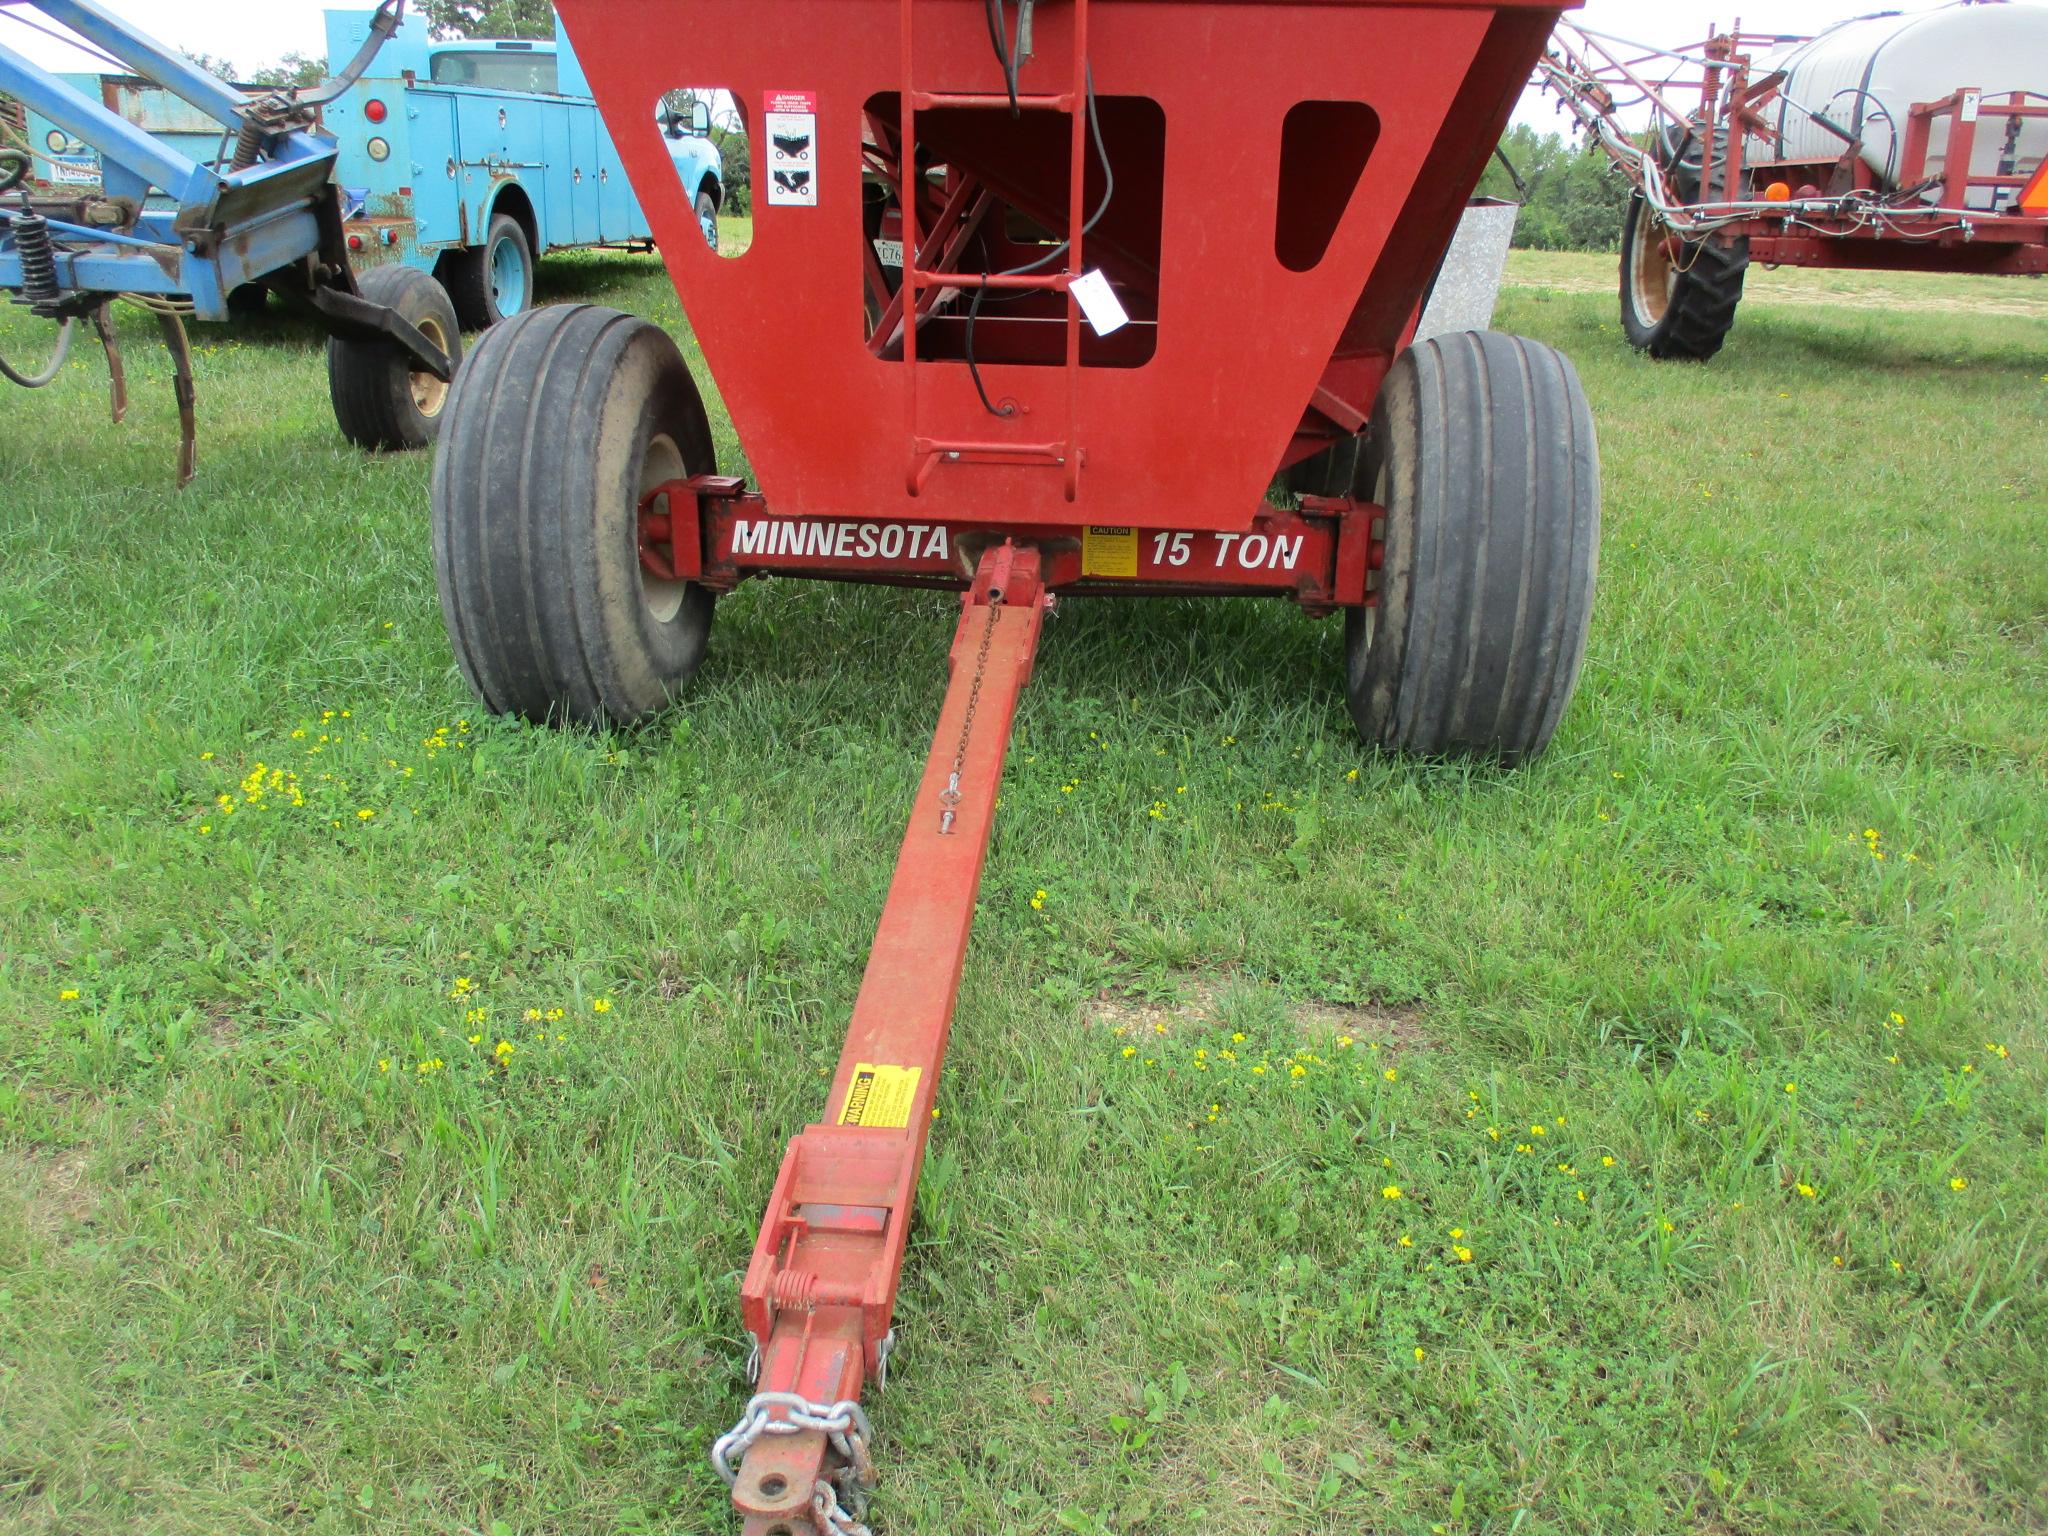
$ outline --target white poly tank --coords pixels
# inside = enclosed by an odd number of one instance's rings
[[[1863,158],[1886,186],[1896,183],[1912,105],[1943,100],[1961,88],[1982,89],[1986,101],[2017,91],[2033,91],[2048,99],[2048,5],[1977,3],[1907,14],[1890,13],[1844,22],[1809,41],[1782,50],[1752,66],[1753,81],[1779,68],[1789,72],[1780,94],[1861,136]],[[2007,117],[1980,117],[1971,174],[2031,174],[2048,152],[2048,119],[2026,119],[2015,144],[2007,145]],[[1787,159],[1836,160],[1846,147],[1842,140],[1781,99],[1764,109],[1775,133],[1777,153]],[[1926,175],[1939,175],[1945,168],[1949,122],[1944,117],[1933,124]],[[1990,188],[1972,194],[1972,207],[1991,208]]]

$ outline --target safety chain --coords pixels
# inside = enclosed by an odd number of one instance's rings
[[[980,643],[947,788],[938,796],[942,810],[939,831],[942,836],[951,834],[961,800],[960,784],[1002,599],[1000,591],[991,589],[987,604],[988,620]]]
[[[825,1434],[841,1465],[829,1480],[819,1479],[813,1493],[812,1510],[822,1536],[873,1536],[862,1520],[869,1494],[879,1480],[867,1447],[872,1434],[868,1418],[857,1401],[844,1400],[828,1405],[814,1403],[793,1392],[764,1392],[753,1395],[735,1426],[715,1440],[709,1456],[715,1471],[729,1487],[737,1482],[740,1461],[762,1437],[814,1431]]]
[[[871,1527],[841,1506],[831,1482],[821,1479],[815,1484],[812,1502],[812,1511],[820,1536],[874,1536]]]

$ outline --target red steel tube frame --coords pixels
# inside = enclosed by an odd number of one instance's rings
[[[2048,273],[2048,208],[2023,206],[2026,176],[1970,175],[1970,157],[1980,120],[2048,117],[2048,97],[2022,91],[1993,97],[1973,88],[1959,88],[1943,99],[1910,108],[1894,183],[1908,189],[1933,185],[1926,167],[1934,123],[1946,119],[1950,133],[1936,208],[1908,201],[1846,204],[1836,210],[1799,200],[1718,226],[1709,239],[1749,239],[1751,259],[1768,265],[2020,275]],[[1643,54],[1565,22],[1559,26],[1536,80],[1561,95],[1583,123],[1613,122],[1617,96],[1645,99],[1659,120],[1685,127],[1695,116],[1680,105],[1681,93],[1698,93],[1703,155],[1700,212],[1711,217],[1714,204],[1740,201],[1745,178],[1753,186],[1781,180],[1800,198],[1808,187],[1824,199],[1885,191],[1851,148],[1837,160],[1796,161],[1750,158],[1748,139],[1783,83],[1780,74],[1750,84],[1751,49],[1789,40],[1735,30],[1669,53]],[[1971,192],[2004,188],[2014,193],[2008,208],[1961,213]],[[1744,129],[1725,136],[1730,152],[1717,164],[1714,151],[1723,121]],[[1682,58],[1678,77],[1659,82],[1651,73],[1652,62],[1667,67]],[[1624,172],[1640,184],[1640,171],[1609,148]]]

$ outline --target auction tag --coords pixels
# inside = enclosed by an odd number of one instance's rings
[[[1135,579],[1138,574],[1138,540],[1135,528],[1084,526],[1082,542],[1082,570],[1084,576]]]
[[[1129,317],[1099,268],[1085,273],[1071,282],[1070,290],[1091,328],[1100,336],[1106,336],[1120,329],[1128,323]]]
[[[764,140],[757,163],[766,167],[767,200],[771,205],[817,207],[817,111],[815,91],[766,91],[763,118]]]
[[[857,1063],[837,1124],[872,1128],[906,1129],[922,1068],[881,1064]]]

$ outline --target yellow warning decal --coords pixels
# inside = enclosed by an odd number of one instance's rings
[[[1132,527],[1088,527],[1083,528],[1082,567],[1084,576],[1133,579],[1138,575],[1138,532]]]
[[[907,1128],[922,1068],[858,1063],[837,1123],[870,1128]]]

